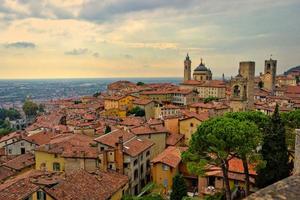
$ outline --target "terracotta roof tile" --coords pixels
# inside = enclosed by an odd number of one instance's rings
[[[181,153],[187,150],[187,147],[180,147],[168,146],[164,151],[154,158],[151,162],[155,164],[156,163],[162,163],[172,167],[175,168],[178,166],[181,161]]]
[[[114,172],[102,172],[100,171],[92,174],[87,172],[83,170],[78,170],[66,175],[66,178],[50,189],[46,189],[46,192],[52,196],[57,199],[72,200],[80,200],[84,199],[99,200],[104,200],[108,199],[116,192],[123,187],[128,183],[128,177]]]
[[[144,139],[134,138],[124,143],[123,149],[124,153],[125,153],[131,156],[131,157],[135,157],[148,149],[155,144],[154,143],[154,142]]]

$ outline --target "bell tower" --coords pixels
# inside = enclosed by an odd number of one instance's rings
[[[184,62],[184,81],[192,80],[191,79],[191,61],[189,56],[188,53]]]
[[[275,87],[276,74],[277,68],[277,60],[273,60],[271,57],[270,60],[265,60],[264,77],[264,81],[263,79],[264,85],[264,87],[272,92],[272,94],[273,94]]]

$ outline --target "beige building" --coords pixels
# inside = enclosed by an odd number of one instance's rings
[[[155,102],[153,100],[149,99],[136,99],[133,103],[133,107],[139,107],[145,111],[145,114],[146,120],[150,120],[148,119],[153,118],[155,117],[155,112],[154,108],[155,106]]]
[[[98,143],[98,147],[100,151],[108,151],[109,153],[104,155],[104,157],[100,157],[101,163],[108,163],[108,169],[116,170],[118,172],[128,176],[129,178],[129,194],[136,195],[140,193],[142,188],[150,181],[150,158],[152,147],[154,144],[153,142],[147,139],[143,139],[139,138],[135,135],[129,131],[126,131],[122,129],[117,129],[113,131],[97,138],[94,140]],[[116,149],[115,153],[109,150],[117,148]]]
[[[166,147],[166,143],[168,132],[168,131],[164,126],[160,125],[150,125],[146,124],[141,126],[135,127],[130,129],[131,132],[135,134],[138,138],[145,139],[152,141],[154,144],[154,146],[152,148],[151,155],[151,159],[153,158],[163,151]]]
[[[225,82],[217,80],[213,80],[207,81],[202,82],[194,80],[190,80],[180,84],[180,88],[185,89],[190,89],[194,91],[197,91],[198,95],[198,97],[202,99],[204,98],[211,97],[215,97],[221,99],[225,99],[226,97],[226,87]]]
[[[171,116],[175,116],[179,114],[180,110],[180,107],[176,106],[172,104],[163,105],[159,104],[157,106],[156,104],[155,111],[155,118],[163,118]]]

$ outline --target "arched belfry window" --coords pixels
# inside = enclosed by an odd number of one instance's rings
[[[233,93],[234,97],[239,97],[240,95],[240,89],[238,85],[235,85],[233,89]]]

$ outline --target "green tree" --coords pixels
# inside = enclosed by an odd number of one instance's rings
[[[299,84],[300,82],[300,76],[296,76],[296,83]]]
[[[300,127],[300,109],[288,112],[284,112],[280,114],[281,117],[283,122],[284,122],[286,130],[286,140],[288,147],[288,149],[294,149],[295,145],[295,129],[299,129]]]
[[[229,113],[225,116],[230,117],[234,119],[248,123],[250,124],[249,125],[248,129],[247,129],[241,133],[241,145],[238,146],[236,150],[236,156],[240,158],[241,159],[243,163],[244,173],[245,174],[246,196],[248,196],[250,192],[250,178],[248,166],[249,163],[256,163],[261,160],[260,156],[256,150],[257,147],[262,143],[262,139],[264,130],[264,128],[269,122],[267,121],[269,121],[267,116],[260,112],[255,112],[251,111],[249,112],[239,112]],[[254,122],[253,123],[249,123],[250,122]],[[260,127],[261,129],[258,128]]]
[[[128,110],[128,114],[133,114],[133,115],[142,117],[145,116],[145,110],[137,106],[133,108],[129,111]]]
[[[45,112],[45,105],[43,104],[39,104],[38,107],[38,112],[40,113]]]
[[[236,119],[225,117],[216,117],[218,118],[213,118],[206,121],[201,124],[193,135],[189,147],[188,151],[183,153],[183,159],[187,164],[189,170],[193,173],[201,175],[204,175],[207,164],[218,166],[222,169],[224,180],[226,199],[229,200],[231,199],[231,194],[228,176],[229,160],[234,156],[251,148],[249,147],[240,147],[246,139],[245,137],[253,131],[257,132],[258,128],[253,122],[247,121],[240,121]]]
[[[111,127],[107,125],[106,124],[105,133],[106,135],[107,133],[111,132]]]
[[[259,81],[258,86],[261,90],[264,86],[264,82],[263,81]]]
[[[137,82],[137,86],[142,86],[146,84],[143,82]]]
[[[31,117],[35,117],[37,114],[37,112],[39,108],[37,104],[29,100],[25,100],[25,101],[22,108],[23,108],[23,110],[26,115],[26,116]]]
[[[17,110],[13,108],[9,108],[11,109],[6,110],[8,109],[0,109],[0,119],[4,120],[5,119],[8,117],[10,120],[14,120],[22,118],[21,117],[20,112]]]
[[[182,175],[178,174],[176,174],[173,178],[172,192],[170,196],[170,200],[182,200],[183,198],[183,197],[187,196],[187,188],[186,183]]]
[[[203,103],[208,103],[212,101],[215,101],[220,100],[216,97],[210,96],[208,97],[203,100],[205,102]]]
[[[278,105],[277,104],[273,115],[271,118],[271,122],[268,128],[270,133],[265,134],[263,139],[263,143],[261,151],[262,157],[266,164],[263,168],[259,168],[257,171],[257,176],[256,183],[259,188],[263,188],[280,180],[289,176],[291,172],[292,167],[289,161],[288,151],[285,138],[285,127],[283,122],[280,117]]]
[[[93,94],[93,97],[97,97],[101,95],[101,92],[97,92]]]

